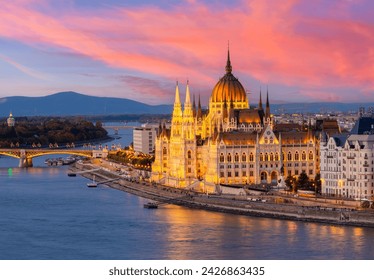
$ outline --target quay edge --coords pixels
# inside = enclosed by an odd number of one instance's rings
[[[179,206],[210,211],[258,217],[308,222],[315,222],[335,225],[367,227],[374,227],[374,211],[368,210],[358,210],[341,208],[321,207],[311,207],[291,204],[255,202],[232,197],[226,198],[214,195],[194,194],[184,189],[179,189],[168,187],[161,185],[155,185],[145,182],[139,183],[128,181],[115,173],[103,170],[83,174],[81,175],[90,179],[95,175],[97,180],[107,181],[116,178],[119,180],[105,183],[106,186],[138,196],[156,201],[160,203],[174,204]],[[75,164],[74,169],[80,170],[87,170],[97,168],[89,165],[81,164]]]

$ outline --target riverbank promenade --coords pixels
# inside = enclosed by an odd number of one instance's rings
[[[268,194],[260,194],[254,193],[242,196],[209,194],[198,193],[191,190],[181,189],[169,187],[144,181],[135,180],[130,176],[119,173],[118,169],[108,162],[102,161],[99,163],[81,162],[75,164],[72,168],[73,172],[93,170],[90,172],[86,172],[82,175],[87,178],[96,178],[97,183],[103,182],[107,186],[155,201],[162,207],[162,204],[173,204],[185,207],[201,209],[212,211],[244,215],[311,222],[317,222],[342,225],[374,227],[374,210],[365,210],[358,208],[353,205],[338,203],[334,200],[328,200],[309,198],[301,198],[289,195],[288,196],[275,191]]]

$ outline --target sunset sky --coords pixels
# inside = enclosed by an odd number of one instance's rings
[[[173,103],[175,83],[179,81],[183,98],[186,81],[188,78],[192,95],[200,94],[205,105],[219,77],[224,76],[228,44],[229,40],[233,73],[250,93],[250,103],[257,103],[260,87],[265,90],[268,85],[271,102],[303,102],[326,101],[353,102],[374,101],[374,0],[333,0],[299,1],[295,0],[201,1],[188,0],[184,1],[94,0],[13,0],[0,2],[0,97],[13,96],[42,96],[61,91],[74,91],[90,95],[128,98],[150,104]]]

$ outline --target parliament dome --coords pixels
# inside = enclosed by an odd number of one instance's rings
[[[233,101],[234,102],[247,102],[247,97],[244,88],[237,78],[232,74],[232,69],[229,52],[228,51],[228,55],[226,67],[225,66],[226,73],[218,82],[215,86],[212,92],[211,97],[211,102],[225,102],[223,101],[229,102]]]

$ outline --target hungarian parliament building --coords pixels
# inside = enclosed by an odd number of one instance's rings
[[[210,96],[208,110],[202,110],[200,98],[196,107],[194,97],[192,103],[188,82],[186,87],[185,100],[182,108],[179,86],[176,84],[175,97],[170,129],[165,124],[160,125],[155,145],[155,161],[152,167],[152,180],[166,185],[180,188],[195,189],[214,192],[219,184],[241,186],[249,184],[276,184],[284,177],[291,175],[296,177],[304,171],[312,180],[319,171],[319,135],[317,131],[306,125],[276,124],[270,111],[269,95],[266,91],[266,103],[263,107],[261,92],[258,106],[250,106],[245,89],[239,81],[233,74],[229,50],[225,70],[225,74],[214,87]]]

